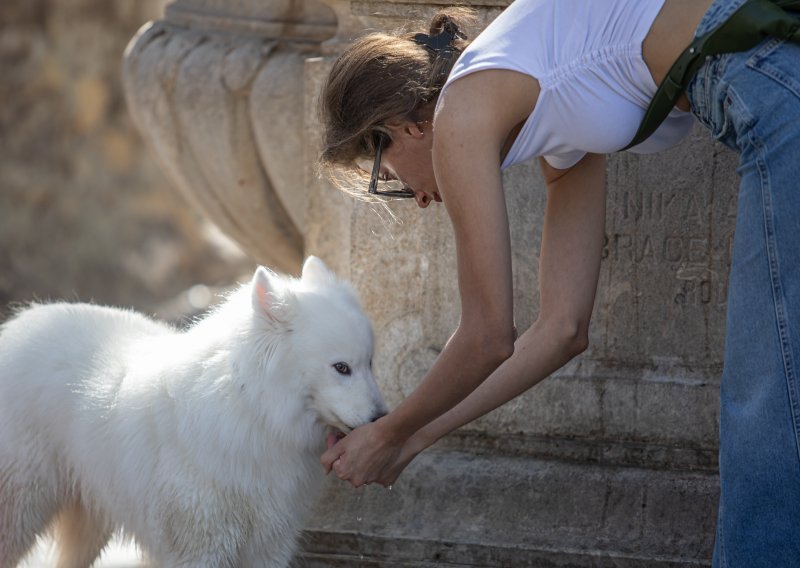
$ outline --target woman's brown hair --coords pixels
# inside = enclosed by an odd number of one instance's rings
[[[320,158],[322,168],[333,177],[334,170],[345,170],[359,178],[363,173],[356,164],[357,159],[374,156],[378,133],[388,134],[387,123],[398,120],[422,121],[430,118],[432,106],[460,53],[468,43],[462,30],[475,23],[474,11],[464,8],[449,8],[439,12],[432,19],[427,36],[411,33],[372,33],[358,39],[342,53],[333,66],[320,98],[320,111],[323,130],[323,147]],[[453,40],[441,49],[435,49],[419,39],[425,37],[436,40],[443,32]]]

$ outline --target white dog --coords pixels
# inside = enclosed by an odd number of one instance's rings
[[[59,547],[59,567],[89,567],[116,530],[134,539],[154,566],[281,567],[290,563],[299,531],[324,475],[319,457],[333,429],[346,432],[387,412],[371,372],[373,338],[370,324],[349,285],[337,280],[318,258],[309,257],[299,280],[279,277],[259,267],[251,283],[235,293],[216,310],[183,333],[131,311],[80,304],[33,305],[0,327],[0,567],[14,567],[50,526]]]

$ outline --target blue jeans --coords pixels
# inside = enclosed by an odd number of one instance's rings
[[[740,189],[730,277],[723,376],[721,386],[720,459],[720,499],[713,567],[768,568],[800,567],[800,45],[768,39],[748,52],[722,55],[707,60],[687,88],[694,115],[711,130],[713,137],[739,152]],[[726,19],[745,0],[715,0],[696,32],[702,35]]]

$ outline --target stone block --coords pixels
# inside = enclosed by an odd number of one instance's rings
[[[607,177],[609,190],[605,248],[591,340],[592,350],[586,357],[605,367],[637,369],[642,376],[654,375],[716,379],[721,367],[728,274],[737,197],[738,180],[735,171],[735,154],[710,140],[702,127],[696,126],[691,136],[675,148],[654,156],[639,156],[623,153],[610,157]]]
[[[358,490],[332,479],[307,526],[304,548],[297,565],[324,566],[516,566],[615,566],[632,567],[697,566],[709,563],[713,541],[713,530],[718,486],[714,474],[663,471],[638,468],[604,467],[519,457],[504,457],[492,453],[431,450],[413,461],[391,491],[374,485]]]

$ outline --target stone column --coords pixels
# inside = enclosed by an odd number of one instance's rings
[[[297,272],[303,256],[305,193],[303,185],[303,61],[318,52],[320,42],[333,36],[336,29],[334,12],[316,0],[275,0],[257,3],[246,0],[176,0],[167,5],[164,19],[145,25],[131,41],[124,58],[123,79],[131,114],[173,184],[192,202],[257,261],[283,271]]]
[[[372,486],[356,491],[332,479],[308,528],[303,566],[430,566],[445,562],[461,566],[693,566],[710,562],[717,497],[716,464],[719,378],[721,369],[726,289],[736,192],[735,155],[715,144],[699,126],[680,146],[655,156],[611,155],[606,178],[609,189],[605,247],[588,351],[526,394],[447,438],[412,462],[391,492]],[[417,385],[458,323],[459,310],[454,247],[450,224],[442,206],[419,211],[412,202],[394,202],[386,209],[352,200],[315,176],[311,169],[318,145],[314,99],[336,54],[336,50],[306,62],[307,183],[308,195],[306,251],[323,256],[341,274],[352,280],[374,322],[377,341],[374,371],[390,406],[396,405]],[[527,329],[538,313],[538,253],[546,192],[534,161],[509,169],[504,177],[513,245],[516,324]],[[349,13],[340,6],[336,11],[376,29],[392,29],[416,16],[424,21],[440,6],[431,1],[350,1]],[[487,22],[508,2],[472,1]]]

